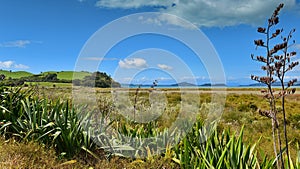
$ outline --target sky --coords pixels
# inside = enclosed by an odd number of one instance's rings
[[[289,48],[300,53],[300,0],[263,0],[219,0],[215,1],[205,0],[100,0],[0,0],[0,69],[16,71],[28,71],[36,74],[46,71],[65,71],[69,70],[88,71],[103,71],[110,75],[117,81],[123,83],[131,83],[148,84],[155,80],[160,84],[170,84],[182,82],[198,83],[199,84],[212,82],[221,83],[225,82],[230,85],[255,83],[250,79],[250,74],[261,75],[260,63],[251,60],[250,54],[260,55],[264,53],[261,49],[257,49],[253,42],[256,39],[263,39],[264,35],[257,33],[257,27],[266,25],[266,21],[279,3],[283,2],[285,6],[280,13],[280,22],[277,28],[284,28],[283,36],[287,34],[291,29],[297,28],[293,36],[297,43]],[[298,68],[288,74],[286,78],[300,78],[300,69]],[[292,59],[299,60],[299,55]]]

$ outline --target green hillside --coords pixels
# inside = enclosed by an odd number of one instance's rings
[[[34,75],[35,74],[29,73],[31,72],[21,71],[14,71],[16,72],[4,70],[0,70],[0,74],[3,74],[8,78],[18,79],[22,77],[26,77]],[[46,71],[48,72],[43,72],[39,75],[45,76],[50,73],[52,74],[55,73],[57,74],[57,78],[60,80],[72,80],[73,78],[74,71],[59,71],[61,72],[53,71]],[[75,72],[75,76],[74,79],[78,79],[82,80],[85,76],[90,76],[91,74],[90,72],[82,71],[80,72]]]
[[[18,71],[14,72],[5,70],[0,70],[0,74],[3,74],[7,77],[5,78],[10,78],[17,79],[22,77],[26,77],[34,75],[33,74],[29,72],[23,71]]]
[[[47,75],[49,73],[55,73],[57,74],[57,78],[61,80],[72,80],[73,78],[74,71],[62,71],[58,72],[52,71],[46,71],[48,72],[43,72],[42,75]],[[78,79],[82,80],[85,76],[90,76],[91,74],[90,72],[82,71],[80,72],[75,72],[75,76],[74,79]]]

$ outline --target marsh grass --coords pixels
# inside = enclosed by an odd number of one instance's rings
[[[168,146],[167,142],[161,144],[163,147],[153,147],[151,143],[147,142],[139,142],[134,145],[127,144],[132,147],[140,147],[133,159],[122,157],[120,155],[132,154],[131,150],[119,144],[112,148],[119,148],[114,151],[104,152],[108,144],[97,144],[90,139],[96,133],[100,134],[105,132],[107,128],[88,128],[88,126],[95,126],[101,122],[107,122],[107,126],[115,132],[109,136],[102,137],[99,143],[105,139],[122,139],[121,134],[125,135],[129,140],[124,140],[125,143],[131,143],[130,139],[135,139],[146,138],[152,136],[168,136],[165,128],[169,128],[176,119],[180,110],[180,102],[178,92],[167,92],[168,105],[161,116],[153,121],[146,123],[139,124],[131,121],[116,113],[110,91],[106,89],[102,91],[98,89],[97,94],[98,109],[83,107],[73,107],[70,100],[69,104],[66,100],[58,100],[56,93],[61,93],[67,94],[68,90],[64,93],[62,89],[57,91],[39,88],[38,92],[15,88],[0,94],[4,98],[9,98],[10,102],[2,98],[1,107],[1,122],[0,126],[2,134],[8,139],[14,139],[27,142],[31,140],[38,142],[37,147],[43,147],[50,148],[51,151],[55,151],[55,156],[63,160],[55,163],[58,165],[65,162],[65,166],[74,166],[71,168],[80,168],[88,166],[92,166],[96,168],[103,168],[100,166],[106,166],[112,168],[126,167],[127,168],[144,168],[148,165],[158,168],[164,167],[169,168],[188,167],[192,167],[192,163],[186,162],[194,158],[194,166],[199,166],[208,167],[212,165],[209,161],[198,162],[206,155],[194,152],[200,146],[197,142],[189,139],[200,136],[196,132],[200,128],[208,113],[211,107],[215,107],[215,103],[205,102],[211,100],[212,95],[209,93],[202,93],[199,100],[190,95],[189,103],[199,102],[198,119],[186,140],[182,139],[174,148]],[[265,106],[263,99],[259,95],[249,94],[228,94],[223,115],[217,127],[217,132],[213,134],[214,139],[221,137],[223,132],[227,133],[230,139],[236,139],[226,143],[242,144],[238,140],[242,140],[246,152],[248,146],[252,145],[257,142],[255,150],[261,151],[268,156],[256,157],[260,165],[270,162],[272,155],[270,132],[271,122],[259,115],[255,107]],[[295,95],[287,98],[287,109],[291,108],[287,115],[288,121],[288,130],[293,131],[288,136],[291,141],[290,145],[290,149],[292,160],[295,161],[297,156],[297,143],[300,139],[298,121],[299,109],[291,109],[299,106],[299,96]],[[242,126],[245,126],[243,130],[243,137],[239,136]],[[140,95],[146,99],[149,94],[145,93]],[[157,150],[162,155],[154,155]],[[186,111],[184,116],[192,115]],[[145,158],[137,158],[143,154]],[[187,148],[190,154],[185,154]],[[9,121],[17,123],[12,124],[8,123]],[[209,144],[216,144],[210,141]],[[85,123],[80,123],[81,119]],[[92,120],[97,118],[99,121]],[[5,147],[10,145],[3,144]],[[24,156],[28,156],[25,152]],[[198,156],[202,156],[200,160]],[[17,144],[24,144],[15,142]]]

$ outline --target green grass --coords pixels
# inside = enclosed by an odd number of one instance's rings
[[[75,76],[74,79],[78,79],[82,80],[85,76],[88,76],[92,74],[89,72],[83,71],[79,72],[69,71],[48,71],[46,72],[41,72],[41,75],[46,75],[50,73],[56,73],[58,78],[58,79],[63,80],[71,80],[73,79],[73,75],[75,72]],[[29,72],[23,71],[14,71],[16,72],[4,70],[0,70],[0,74],[4,74],[6,77],[7,78],[20,79],[18,78],[26,77],[34,75],[34,74]]]
[[[0,136],[0,168],[28,168],[32,169],[49,168],[63,168],[72,169],[93,168],[97,169],[106,168],[114,169],[125,168],[131,169],[146,168],[152,169],[161,168],[171,169],[172,168],[179,168],[179,166],[170,160],[172,159],[161,157],[155,157],[146,161],[129,159],[117,157],[113,157],[109,160],[103,158],[96,162],[88,155],[83,153],[76,157],[70,160],[62,159],[58,159],[53,148],[48,148],[42,145],[35,142],[19,142],[13,139],[6,140]]]
[[[42,75],[45,75],[49,73],[55,73],[57,74],[57,78],[61,80],[72,80],[73,78],[74,72],[75,74],[75,75],[74,79],[78,79],[82,80],[85,76],[88,76],[92,74],[89,72],[81,71],[83,72],[66,71],[54,72],[56,71],[46,71],[48,72],[43,72]]]
[[[70,83],[61,83],[45,82],[26,82],[24,83],[30,85],[28,86],[33,85],[33,86],[37,85],[41,87],[55,87],[53,86],[58,87],[72,87],[72,84]]]
[[[26,77],[34,75],[33,74],[29,72],[23,71],[18,71],[14,72],[5,70],[0,70],[0,74],[3,74],[7,77],[5,78],[10,78],[17,79],[22,77]]]

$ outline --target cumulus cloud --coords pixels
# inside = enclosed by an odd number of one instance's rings
[[[141,19],[142,23],[153,24],[161,26],[168,25],[172,25],[181,27],[187,29],[199,29],[194,25],[189,23],[188,25],[187,22],[187,21],[175,15],[165,14],[167,13],[162,13],[156,16],[147,18],[140,16],[139,19],[140,21]]]
[[[211,27],[215,26],[220,27],[237,25],[242,24],[256,25],[265,22],[266,16],[270,15],[274,9],[280,2],[274,4],[274,0],[250,0],[252,1],[244,0],[235,1],[233,0],[222,0],[218,1],[204,0],[165,0],[167,1],[155,0],[151,1],[147,0],[98,0],[96,4],[97,7],[114,8],[121,8],[125,9],[147,7],[154,7],[158,11],[176,15],[185,19],[193,23],[198,26],[202,26]],[[282,2],[286,5],[285,9],[290,9],[288,8],[299,6],[295,0],[283,0]],[[170,23],[179,24],[171,20],[170,19]]]
[[[17,64],[13,61],[0,61],[0,69],[9,69],[13,68],[18,69],[28,69],[29,67],[29,66],[21,64]]]
[[[100,0],[96,2],[96,6],[99,7],[116,8],[122,8],[127,9],[134,8],[138,8],[150,6],[157,6],[155,7],[161,6],[159,7],[169,6],[170,2],[166,1],[156,0],[150,0],[152,1],[146,0]]]
[[[160,69],[167,70],[172,70],[173,68],[173,67],[163,64],[157,64],[157,65]]]
[[[12,61],[2,61],[4,62],[0,61],[0,68],[4,68],[7,69],[11,68],[14,62]]]
[[[31,41],[27,40],[17,40],[15,41],[10,41],[2,43],[0,43],[0,47],[13,47],[24,48],[28,45],[31,44]]]
[[[129,58],[131,59],[127,59],[121,60],[119,62],[119,66],[122,68],[131,69],[133,68],[138,69],[145,68],[147,67],[147,63],[146,60],[145,60],[141,58]]]

